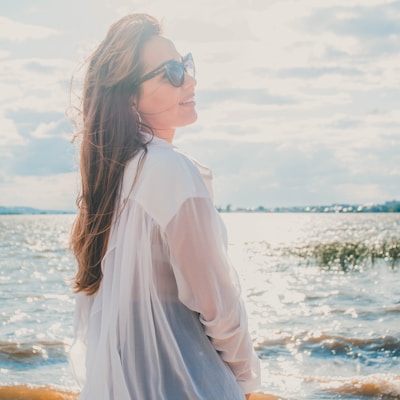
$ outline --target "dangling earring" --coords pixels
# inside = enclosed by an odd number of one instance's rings
[[[141,116],[137,109],[136,108],[135,110],[139,126],[140,124],[141,126],[142,122]]]
[[[133,112],[134,111],[136,113],[137,121],[138,125],[140,126],[142,123],[141,115],[137,109],[134,98],[132,95],[129,100],[130,105]]]

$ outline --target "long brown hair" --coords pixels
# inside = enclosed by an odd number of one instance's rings
[[[80,117],[82,126],[80,156],[81,192],[77,200],[78,209],[71,236],[71,246],[78,263],[78,270],[75,277],[74,288],[76,292],[82,291],[89,295],[95,293],[98,289],[102,278],[101,265],[107,246],[116,200],[127,161],[144,149],[146,152],[146,145],[140,135],[140,120],[132,109],[130,98],[139,94],[138,89],[134,84],[142,75],[141,52],[143,45],[150,37],[161,34],[160,24],[156,19],[146,14],[132,14],[122,18],[111,26],[105,38],[89,58],[83,86],[82,104]]]

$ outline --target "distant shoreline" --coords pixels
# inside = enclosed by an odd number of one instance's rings
[[[47,215],[45,214],[52,215],[69,214],[73,214],[77,213],[75,211],[61,210],[45,210],[28,207],[8,207],[0,206],[0,215]]]
[[[217,210],[222,213],[307,213],[388,213],[395,213],[400,212],[400,201],[389,201],[382,204],[368,204],[360,205],[338,204],[319,206],[305,206],[279,207],[267,208],[263,206],[259,206],[255,208],[234,207],[229,204],[224,207],[217,207]],[[72,214],[76,214],[76,211],[60,210],[45,210],[28,207],[8,207],[0,206],[0,215],[51,215]]]
[[[217,207],[218,211],[227,213],[232,212],[266,213],[395,213],[400,212],[400,201],[390,201],[383,204],[368,204],[360,205],[338,204],[315,206],[303,206],[281,207],[276,207],[268,208],[261,206],[254,208],[235,208],[230,205],[223,207]]]

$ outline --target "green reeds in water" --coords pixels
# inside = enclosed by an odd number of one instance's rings
[[[370,264],[374,265],[377,261],[382,260],[387,263],[394,269],[400,259],[400,238],[382,241],[380,244],[370,244],[362,242],[345,242],[337,241],[325,243],[320,243],[290,250],[289,252],[307,260],[307,262],[313,261],[322,268],[327,269],[338,269],[344,271],[359,269]]]

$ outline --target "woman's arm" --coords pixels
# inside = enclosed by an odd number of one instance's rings
[[[214,347],[233,372],[244,393],[248,393],[256,390],[260,382],[259,360],[253,348],[247,325],[247,317],[240,294],[236,273],[230,264],[223,239],[224,233],[217,213],[214,206],[209,198],[189,198],[182,204],[177,213],[168,224],[166,228],[166,234],[170,252],[171,261],[177,282],[179,299],[190,309],[199,313],[201,322]]]

